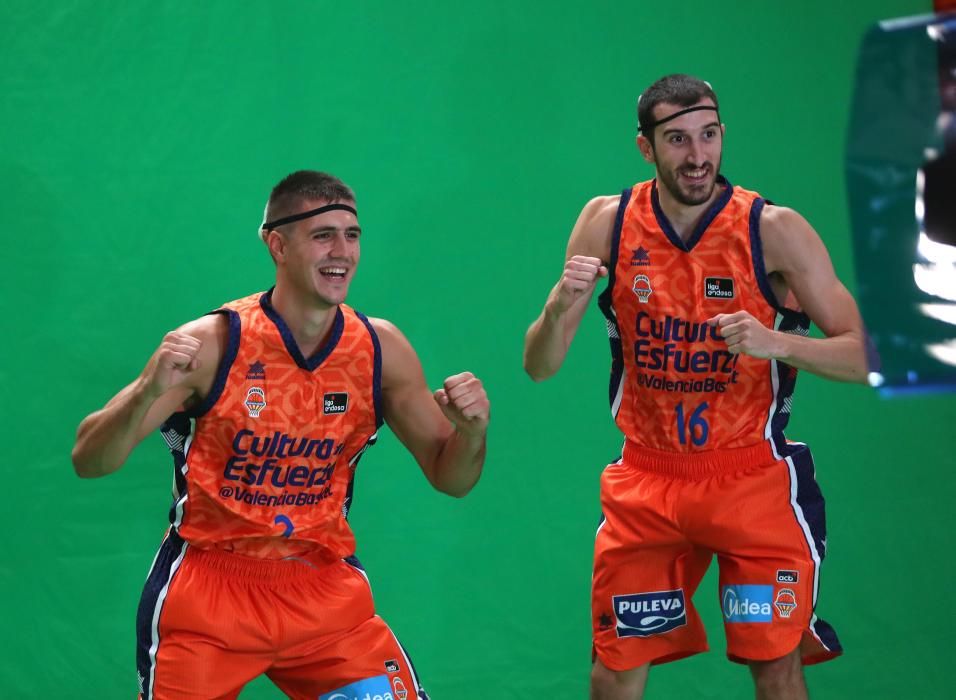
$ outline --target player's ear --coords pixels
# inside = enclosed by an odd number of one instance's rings
[[[649,139],[642,135],[638,135],[636,139],[637,146],[646,162],[653,164],[655,163],[654,148]]]
[[[266,242],[271,255],[274,261],[278,262],[284,260],[288,243],[284,235],[280,232],[274,229],[267,232]]]

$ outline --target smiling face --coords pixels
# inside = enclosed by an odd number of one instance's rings
[[[693,111],[654,127],[653,142],[643,136],[638,137],[638,145],[645,160],[655,165],[659,182],[668,196],[683,206],[696,206],[708,203],[715,195],[716,180],[720,170],[724,129],[720,123],[716,111],[710,110]],[[654,109],[655,122],[659,122],[687,107],[665,102],[657,105]],[[715,106],[712,100],[704,98],[692,106]]]
[[[329,308],[345,302],[349,286],[360,258],[360,229],[355,213],[343,210],[334,210],[280,227],[284,231],[270,230],[266,241],[277,266],[277,285],[287,288],[298,297],[319,308]],[[324,200],[304,200],[301,207],[303,212],[332,203]],[[344,202],[353,206],[354,202]]]

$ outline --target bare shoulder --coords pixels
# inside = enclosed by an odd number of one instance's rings
[[[569,241],[567,254],[569,258],[575,255],[583,255],[599,258],[607,263],[610,256],[611,242],[615,218],[620,204],[620,195],[594,197],[588,201],[580,213]]]
[[[407,339],[394,323],[382,318],[373,317],[369,317],[368,320],[383,346],[392,346],[404,344],[409,344]]]
[[[397,380],[400,380],[409,369],[413,369],[420,366],[415,352],[409,341],[396,325],[389,321],[381,318],[368,317],[369,322],[378,337],[381,349],[383,383],[386,388]]]
[[[620,195],[604,195],[595,197],[588,201],[582,211],[582,217],[587,217],[592,221],[600,221],[609,223],[613,223],[614,217],[620,204]]]
[[[201,343],[197,356],[200,362],[200,366],[196,373],[195,379],[201,392],[209,386],[216,373],[229,342],[229,324],[228,315],[221,313],[208,314],[186,323],[173,331],[173,333],[193,337]]]
[[[229,338],[229,320],[227,315],[223,313],[211,313],[188,322],[177,328],[175,332],[182,333],[193,337],[202,342],[204,346],[208,345],[222,350],[227,345]]]
[[[800,267],[807,257],[819,255],[822,250],[825,255],[825,249],[817,233],[804,217],[791,208],[767,204],[762,211],[760,221],[760,235],[767,272],[784,272],[795,267]]]

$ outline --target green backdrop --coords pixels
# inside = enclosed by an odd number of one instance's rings
[[[585,698],[589,668],[589,583],[599,473],[621,444],[605,403],[609,355],[602,319],[592,308],[560,374],[534,385],[521,371],[522,337],[560,271],[568,232],[584,202],[652,176],[633,145],[636,94],[664,72],[687,71],[709,78],[720,96],[727,129],[723,170],[731,180],[801,211],[825,238],[841,277],[854,287],[843,176],[845,129],[858,40],[873,20],[927,12],[929,0],[685,3],[427,2],[0,2],[0,175],[2,187],[5,328],[0,381],[12,403],[6,404],[4,513],[9,526],[0,561],[0,697],[130,698],[135,695],[134,618],[141,587],[166,523],[172,463],[157,435],[140,445],[122,471],[101,480],[80,481],[68,461],[76,424],[137,374],[166,331],[228,300],[271,285],[272,263],[255,233],[270,186],[293,169],[314,168],[335,172],[356,189],[363,228],[363,257],[349,303],[395,322],[417,347],[431,385],[465,368],[483,377],[494,406],[484,478],[466,500],[454,500],[431,491],[412,460],[388,431],[361,463],[352,520],[380,611],[401,636],[434,700]],[[829,509],[829,543],[819,613],[835,625],[847,650],[845,658],[807,671],[814,698],[950,698],[955,694],[953,450],[956,402],[948,395],[886,402],[867,389],[802,376],[790,435],[812,444]],[[748,671],[725,661],[714,575],[709,574],[696,598],[711,634],[713,652],[653,670],[648,698],[745,698],[751,695]],[[256,681],[242,697],[278,698],[268,682]]]

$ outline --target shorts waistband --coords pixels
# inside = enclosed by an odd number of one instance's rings
[[[622,460],[624,464],[648,471],[671,476],[691,479],[704,478],[718,474],[736,472],[742,469],[771,464],[777,461],[770,442],[764,441],[745,447],[688,453],[667,452],[642,446],[627,439],[624,446]]]
[[[291,580],[308,576],[314,576],[316,572],[325,568],[331,563],[307,556],[278,559],[262,559],[243,555],[220,549],[201,549],[193,545],[187,551],[186,555],[194,566],[198,566],[231,577],[274,581]]]

